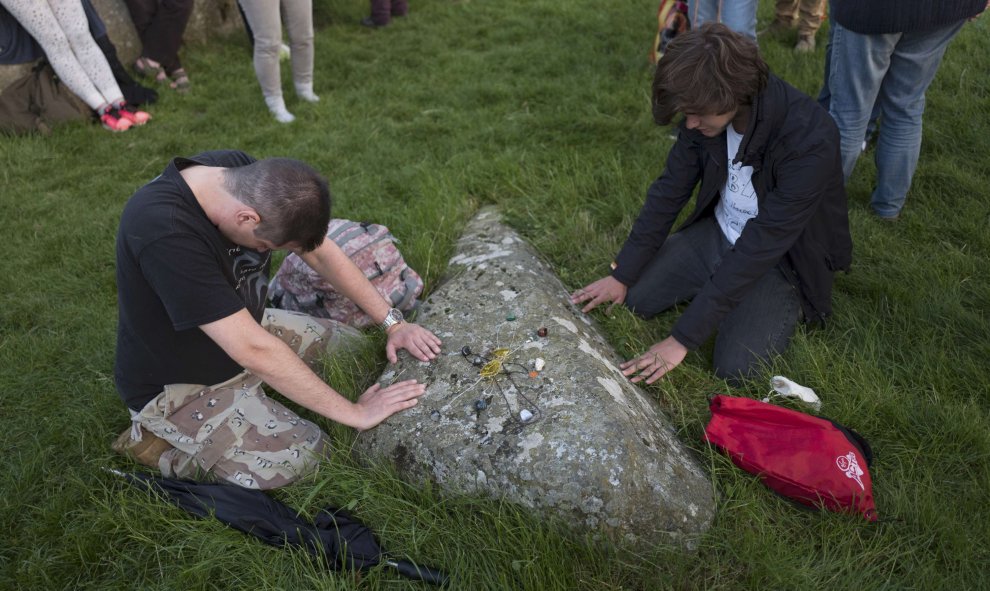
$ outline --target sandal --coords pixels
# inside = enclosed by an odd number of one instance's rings
[[[167,81],[168,77],[163,67],[147,57],[139,57],[135,62],[133,67],[136,73],[141,77],[153,80],[159,83],[163,83]]]
[[[184,69],[185,68],[178,68],[171,73],[172,82],[170,83],[170,87],[179,93],[183,94],[188,92],[190,88],[190,81],[188,75]]]

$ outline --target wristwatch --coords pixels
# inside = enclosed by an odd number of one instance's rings
[[[383,331],[387,331],[390,327],[404,321],[404,316],[402,311],[396,308],[391,308],[386,316],[380,325]]]

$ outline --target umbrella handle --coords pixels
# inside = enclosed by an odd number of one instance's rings
[[[449,581],[449,577],[445,573],[429,567],[418,565],[408,561],[402,560],[397,561],[393,560],[387,560],[385,564],[394,568],[402,575],[413,580],[420,580],[438,586],[444,586]]]

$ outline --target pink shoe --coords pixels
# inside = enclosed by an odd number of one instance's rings
[[[110,108],[100,115],[100,120],[104,128],[108,129],[114,132],[120,132],[128,130],[132,126],[132,122],[122,116],[118,109],[114,108]]]
[[[119,113],[120,117],[130,122],[133,126],[139,126],[144,124],[151,119],[151,115],[148,113],[134,108],[123,102],[117,109]]]

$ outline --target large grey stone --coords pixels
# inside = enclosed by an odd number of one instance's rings
[[[198,45],[239,30],[243,35],[244,26],[237,7],[236,0],[196,0],[183,37],[185,43]],[[138,57],[141,47],[137,34],[123,0],[92,0],[95,8],[106,25],[109,37],[116,47],[121,62],[128,66]],[[7,87],[10,83],[28,73],[32,64],[0,65],[0,90]]]
[[[543,514],[614,540],[675,541],[688,544],[709,526],[714,512],[712,488],[700,465],[677,437],[654,401],[620,374],[617,356],[600,335],[591,320],[569,304],[564,286],[524,241],[488,208],[472,220],[458,244],[444,283],[425,303],[418,320],[444,339],[444,353],[430,365],[407,356],[381,376],[382,383],[413,377],[429,385],[417,406],[358,436],[357,453],[366,458],[387,458],[411,482],[434,481],[448,491],[501,496]],[[510,350],[496,378],[485,378],[479,374],[500,347]],[[483,367],[472,364],[477,354]]]

